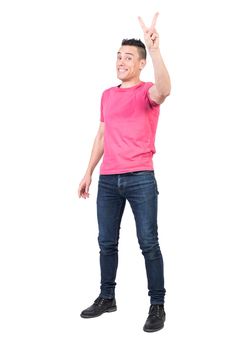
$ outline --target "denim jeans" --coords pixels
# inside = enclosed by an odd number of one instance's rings
[[[157,220],[157,204],[158,192],[157,183],[155,178],[154,171],[139,171],[121,174],[111,175],[100,175],[99,178],[97,200],[97,213],[99,233],[98,239],[100,250],[101,288],[100,296],[104,298],[111,298],[115,296],[116,275],[118,263],[118,245],[120,225],[126,202],[128,200],[135,218],[137,236],[140,248],[144,257],[148,283],[148,287],[151,304],[163,304],[165,293],[164,284],[163,261],[158,239]]]

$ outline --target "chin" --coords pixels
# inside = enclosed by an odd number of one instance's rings
[[[127,81],[128,80],[127,77],[122,77],[118,75],[117,74],[117,78],[123,82]]]

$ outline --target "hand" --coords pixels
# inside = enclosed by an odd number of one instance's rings
[[[150,27],[146,27],[145,23],[144,22],[141,17],[138,17],[138,19],[144,34],[144,38],[146,46],[150,54],[153,51],[158,49],[159,47],[159,35],[156,30],[156,24],[159,13],[157,12],[154,16]]]
[[[89,198],[89,189],[92,179],[91,181],[91,176],[87,175],[85,175],[85,176],[82,180],[79,185],[78,192],[79,199],[80,197],[85,198],[83,199]]]

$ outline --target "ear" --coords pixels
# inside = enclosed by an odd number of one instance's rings
[[[141,59],[140,61],[140,65],[139,69],[141,70],[145,67],[146,63],[146,60],[145,59]]]

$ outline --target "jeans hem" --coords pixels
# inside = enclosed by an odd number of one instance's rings
[[[115,295],[106,295],[101,293],[99,296],[100,297],[106,299],[111,299],[115,298]]]

